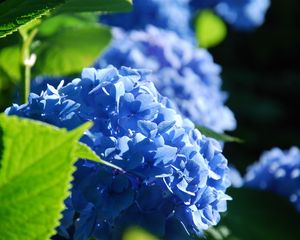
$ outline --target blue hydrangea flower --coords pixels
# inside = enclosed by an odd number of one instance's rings
[[[214,9],[216,13],[222,17],[231,25],[237,29],[242,30],[249,30],[253,29],[262,25],[264,21],[266,13],[270,5],[270,0],[191,0],[190,5],[195,9],[205,9],[210,8]]]
[[[243,186],[244,185],[244,181],[240,173],[233,165],[229,165],[229,177],[231,184],[232,187],[239,188]]]
[[[62,78],[61,77],[45,76],[38,76],[31,80],[31,86],[30,92],[33,93],[40,94],[43,90],[47,89],[47,86],[48,84],[54,87],[56,89],[62,80]],[[67,77],[63,79],[65,84],[70,82],[72,79]]]
[[[133,0],[133,10],[128,13],[124,13],[112,14],[100,15],[101,22],[113,26],[120,27],[125,30],[140,29],[145,29],[148,24],[153,25],[157,27],[169,30],[174,31],[182,37],[193,41],[193,33],[191,27],[190,29],[191,12],[190,12],[188,0]]]
[[[169,235],[174,226],[180,226],[190,234],[201,234],[203,230],[219,221],[221,212],[226,211],[226,201],[230,198],[224,193],[229,185],[227,161],[222,154],[218,142],[203,136],[190,121],[181,117],[171,106],[169,100],[158,93],[153,83],[146,78],[148,72],[123,67],[119,70],[111,66],[100,70],[91,68],[83,69],[82,76],[63,87],[63,82],[56,88],[49,85],[40,95],[30,94],[28,104],[14,105],[6,110],[7,114],[40,120],[61,127],[72,129],[87,121],[93,121],[94,126],[83,135],[81,141],[87,144],[103,159],[123,168],[124,172],[82,159],[78,161],[70,197],[66,201],[67,208],[63,213],[64,217],[59,228],[60,237],[84,240],[93,236],[97,239],[121,239],[122,230],[129,225],[141,225],[159,236]]]
[[[300,151],[298,147],[293,147],[288,150],[284,151],[278,148],[275,148],[263,154],[258,162],[249,167],[245,176],[245,186],[261,189],[269,190],[284,196],[288,197],[293,204],[294,204],[298,211],[300,211]]]
[[[153,74],[151,79],[161,94],[171,99],[179,112],[197,124],[205,126],[219,132],[226,130],[233,130],[236,126],[236,122],[233,114],[229,108],[223,105],[226,99],[226,94],[220,90],[222,82],[220,75],[221,67],[214,63],[212,57],[209,52],[203,49],[196,48],[189,42],[181,39],[173,32],[161,30],[150,25],[146,31],[133,31],[126,34],[119,30],[114,29],[114,39],[107,50],[95,64],[96,67],[104,67],[110,64],[118,67],[125,66],[129,66],[137,68],[145,68],[153,70]]]

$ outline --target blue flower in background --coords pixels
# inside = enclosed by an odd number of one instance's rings
[[[300,151],[298,147],[293,147],[288,150],[284,151],[278,148],[275,148],[263,154],[258,162],[249,167],[245,176],[244,182],[246,187],[251,187],[260,189],[267,190],[274,192],[280,195],[288,197],[290,201],[294,204],[298,211],[300,211]]]
[[[101,15],[100,19],[101,22],[109,25],[114,26],[120,27],[125,30],[140,29],[145,29],[148,24],[153,25],[165,29],[170,30],[175,32],[182,37],[193,41],[193,33],[190,27],[191,13],[189,7],[188,0],[133,0],[133,9],[131,12],[127,13]]]
[[[249,30],[253,29],[262,25],[264,21],[266,13],[270,5],[270,0],[191,0],[190,3],[193,9],[198,10],[210,8],[214,9],[216,13],[222,17],[231,25],[237,29],[242,30]]]
[[[226,130],[233,130],[236,126],[236,122],[233,114],[229,108],[224,105],[226,99],[226,95],[221,89],[222,81],[220,77],[221,67],[214,63],[212,57],[209,52],[203,49],[196,48],[189,42],[181,39],[173,32],[161,30],[150,25],[146,31],[133,31],[129,33],[125,33],[117,29],[114,32],[114,40],[100,59],[96,61],[95,67],[104,67],[110,64],[118,67],[125,66],[129,66],[137,68],[145,68],[153,70],[153,74],[151,78],[160,93],[172,100],[175,106],[182,115],[190,119],[197,124],[205,126],[219,132]]]
[[[244,181],[240,173],[234,166],[230,165],[229,166],[229,177],[231,184],[232,187],[239,188],[243,186],[244,185]]]
[[[123,229],[130,225],[141,225],[159,236],[168,236],[175,225],[187,230],[189,234],[201,235],[203,230],[219,221],[221,212],[226,211],[226,201],[230,199],[224,192],[229,185],[227,161],[222,154],[218,142],[205,137],[194,127],[193,123],[177,114],[167,99],[159,94],[151,81],[147,80],[148,71],[123,68],[119,70],[111,66],[100,70],[92,68],[84,69],[81,76],[65,86],[62,81],[56,89],[50,85],[39,95],[30,93],[28,105],[14,105],[6,110],[7,114],[40,120],[61,127],[72,129],[87,121],[93,121],[94,126],[83,135],[81,141],[87,144],[103,159],[124,168],[124,172],[82,159],[76,163],[77,170],[74,175],[74,181],[70,196],[66,201],[67,208],[63,213],[64,217],[58,229],[60,236],[57,238],[88,239],[93,236],[97,239],[120,239]]]
[[[190,6],[191,6],[193,10],[200,10],[206,8],[212,8],[218,4],[221,0],[189,0]]]

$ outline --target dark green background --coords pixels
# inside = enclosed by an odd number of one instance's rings
[[[223,43],[211,50],[216,62],[223,67],[224,88],[230,93],[228,104],[235,114],[238,124],[237,130],[231,133],[245,140],[244,144],[229,143],[225,145],[225,154],[229,160],[237,166],[243,172],[248,164],[258,159],[262,151],[267,150],[275,146],[285,149],[293,145],[300,146],[300,63],[299,59],[300,55],[300,2],[296,0],[274,0],[267,14],[265,24],[254,32],[242,33],[229,30],[227,38]]]

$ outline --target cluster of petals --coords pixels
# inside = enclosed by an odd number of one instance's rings
[[[180,37],[188,39],[192,41],[193,36],[193,32],[190,26],[191,16],[191,12],[189,6],[189,0],[133,0],[133,10],[127,13],[109,14],[103,14],[100,16],[100,20],[102,23],[121,28],[125,30],[141,29],[145,29],[148,25],[152,25],[160,28],[165,29],[176,32]]]
[[[222,81],[220,75],[221,69],[219,65],[215,64],[212,57],[208,51],[204,49],[196,48],[189,42],[180,38],[176,33],[160,29],[153,26],[148,26],[146,31],[133,31],[125,33],[118,29],[114,29],[114,39],[104,54],[95,63],[95,67],[103,67],[111,64],[118,67],[127,66],[151,69],[153,73],[150,78],[154,83],[160,93],[172,100],[175,108],[184,116],[190,119],[195,123],[199,125],[205,126],[219,132],[227,130],[233,130],[236,126],[236,122],[232,111],[225,105],[226,93],[221,90]]]
[[[82,158],[77,162],[71,194],[66,201],[67,208],[64,212],[57,238],[88,239],[92,237],[99,239],[119,239],[123,229],[130,225],[139,225],[160,236],[165,236],[175,223],[189,234],[201,234],[203,230],[219,221],[221,212],[226,211],[226,201],[231,198],[224,193],[230,184],[228,173],[227,161],[222,154],[219,143],[202,135],[189,120],[182,118],[172,107],[168,99],[160,95],[152,82],[147,79],[148,72],[144,70],[137,70],[123,67],[119,70],[112,66],[102,69],[87,68],[83,70],[81,78],[75,79],[65,86],[63,82],[56,88],[50,85],[40,94],[30,94],[28,103],[20,106],[15,104],[6,110],[7,114],[34,119],[72,130],[86,121],[92,121],[95,125],[82,136],[81,141],[91,147],[101,158],[122,168],[123,172]]]
[[[133,0],[133,10],[127,13],[105,14],[100,16],[100,22],[113,26],[119,27],[125,30],[144,29],[149,25],[153,25],[157,27],[176,32],[179,36],[188,40],[194,42],[193,38],[194,32],[192,29],[193,22],[193,18],[200,10],[210,9],[220,16],[229,24],[238,30],[251,30],[260,26],[264,23],[266,13],[270,6],[270,0],[146,0]]]
[[[295,147],[291,147],[290,149],[284,151],[278,148],[274,148],[271,150],[263,153],[259,161],[248,168],[244,181],[245,186],[259,189],[271,191],[280,195],[287,197],[295,206],[298,211],[300,211],[300,152],[299,148]]]

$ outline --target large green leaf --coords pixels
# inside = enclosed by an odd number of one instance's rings
[[[13,45],[0,49],[0,82],[8,82],[17,83],[20,79],[21,76],[20,71],[20,47],[17,45]]]
[[[53,36],[54,35],[69,28],[81,28],[99,25],[98,21],[98,17],[97,13],[76,13],[74,14],[65,14],[55,15],[47,18],[43,20],[41,24],[38,27],[38,38],[40,37],[44,37],[44,38]]]
[[[117,169],[121,171],[123,171],[124,170],[115,165],[110,163],[103,160],[92,150],[86,145],[82,143],[79,142],[76,147],[76,155],[78,158],[82,158],[98,162],[113,168]]]
[[[69,0],[66,4],[62,6],[58,9],[58,13],[65,12],[89,12],[93,11],[110,12],[123,12],[131,10],[132,1],[130,0],[78,0]]]
[[[1,164],[3,149],[3,131],[1,127],[0,128],[0,170],[1,168]]]
[[[196,37],[200,46],[204,48],[208,48],[217,45],[225,39],[227,33],[227,29],[225,24],[222,19],[209,10],[202,10],[204,11],[200,11],[200,12],[196,18],[195,23],[195,27]]]
[[[108,28],[103,27],[99,25],[91,26],[73,28],[67,28],[63,31],[58,32],[45,39],[41,39],[41,43],[35,50],[38,59],[33,69],[35,75],[39,74],[56,76],[76,74],[81,72],[82,68],[86,67],[93,63],[93,62],[109,43],[111,38],[111,34]]]
[[[228,142],[236,142],[241,143],[244,141],[236,137],[231,136],[227,134],[218,133],[206,127],[198,125],[199,126],[196,126],[199,131],[203,134],[208,137],[213,138],[219,141]]]
[[[299,239],[299,233],[298,226],[300,222],[300,215],[290,203],[286,200],[270,193],[261,191],[241,188],[242,189],[231,189],[227,192],[234,199],[228,203],[228,210],[217,227],[209,230],[206,239],[211,240],[286,240],[284,239],[293,240]]]
[[[4,38],[0,38],[0,89],[1,89],[5,88],[10,86],[7,84],[17,83],[20,79],[20,56],[21,42],[21,38],[19,34],[15,33],[8,36]]]
[[[3,133],[3,141],[4,149],[2,155],[0,174],[0,239],[18,240],[23,239],[27,240],[38,239],[47,239],[55,233],[54,227],[58,225],[61,216],[60,213],[63,209],[63,200],[67,197],[72,174],[75,168],[73,164],[77,159],[76,152],[76,148],[78,140],[85,129],[91,125],[88,123],[73,131],[69,132],[65,130],[56,128],[46,124],[30,120],[20,119],[16,117],[9,117],[2,114],[0,117],[0,123]]]
[[[0,37],[3,37],[17,30],[21,26],[33,20],[42,16],[47,13],[51,10],[63,3],[65,3],[65,0],[21,0],[23,1],[17,0],[5,0],[0,2]]]

